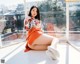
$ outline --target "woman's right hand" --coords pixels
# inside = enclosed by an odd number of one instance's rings
[[[29,17],[26,17],[25,21],[28,23],[31,18],[32,17],[27,16]]]
[[[30,17],[26,17],[28,18],[24,19],[24,27],[28,32],[29,28],[29,20],[32,18]]]

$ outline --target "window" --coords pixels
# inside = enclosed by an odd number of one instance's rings
[[[52,33],[53,36],[55,31],[57,34],[57,32],[61,33],[65,33],[66,27],[66,11],[65,13],[66,7],[65,9],[66,5],[65,1],[49,0],[50,1],[46,0],[41,0],[43,1],[37,1],[29,2],[27,1],[26,5],[25,5],[27,10],[26,10],[28,14],[30,7],[31,9],[31,5],[32,7],[33,5],[38,6],[38,7],[40,11],[40,13],[41,17],[40,15],[42,23],[42,27],[44,30],[44,31],[49,33],[50,35]]]
[[[76,41],[80,41],[79,37],[80,39],[80,2],[72,2],[70,3],[69,4],[69,32],[70,40]]]
[[[22,38],[23,25],[24,21],[23,23],[25,17],[23,16],[25,15],[24,12],[24,6],[23,2],[25,1],[21,0],[11,0],[13,1],[9,0],[4,0],[0,1],[0,35],[2,43],[2,45],[0,45],[1,46],[5,46],[10,44],[14,44],[15,41],[16,42],[17,41],[18,43],[19,40],[16,40]],[[12,43],[13,40],[14,42]]]

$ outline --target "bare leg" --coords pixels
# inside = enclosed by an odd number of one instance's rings
[[[42,34],[41,36],[34,41],[32,45],[30,45],[28,44],[29,47],[35,50],[46,50],[49,45],[51,45],[52,41],[56,40],[55,39],[54,37],[46,34]]]
[[[36,44],[34,45],[30,45],[28,44],[29,47],[33,49],[38,51],[47,50],[48,45],[40,45]]]
[[[40,50],[47,50],[46,53],[48,56],[51,57],[52,59],[57,59],[59,55],[58,51],[55,49],[58,42],[58,39],[52,36],[45,34],[42,35],[33,42],[33,44],[31,45],[28,44],[29,47],[35,50],[41,51]],[[48,50],[47,49],[48,49]]]
[[[32,45],[38,44],[38,45],[42,44],[40,45],[50,45],[53,39],[53,36],[47,35],[48,34],[43,34],[35,40]]]

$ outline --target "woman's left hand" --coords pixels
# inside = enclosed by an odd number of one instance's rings
[[[35,24],[37,24],[33,27],[40,28],[41,28],[41,24],[39,20],[36,20]]]

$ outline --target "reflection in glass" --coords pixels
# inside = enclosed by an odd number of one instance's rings
[[[80,31],[80,3],[78,2],[73,2],[75,3],[70,3],[69,8],[70,15],[69,13],[70,17],[70,22],[69,20],[70,23],[69,24],[70,28],[69,26],[71,32],[72,31]]]
[[[46,1],[41,3],[41,5],[39,6],[40,12],[41,13],[41,19],[43,23],[43,26],[45,31],[47,30],[47,28],[49,28],[53,30],[49,30],[49,31],[54,31],[54,29],[53,29],[55,27],[56,28],[55,31],[63,31],[66,30],[65,26],[66,26],[66,17],[65,17],[65,2],[62,1],[57,1],[57,0],[50,0],[50,1]],[[53,28],[52,29],[50,23],[53,25]],[[49,24],[49,25],[48,24]],[[47,27],[48,26],[48,27]]]
[[[69,40],[71,44],[80,49],[80,3],[79,2],[75,2],[73,3],[69,3]]]
[[[74,47],[79,50],[80,50],[80,32],[69,32],[69,43]]]
[[[28,13],[31,7],[33,6],[37,6],[39,8],[41,17],[42,24],[42,28],[43,28],[45,32],[50,32],[51,35],[51,32],[60,31],[65,31],[66,29],[66,18],[65,14],[67,13],[65,13],[66,7],[65,9],[66,6],[65,1],[60,0],[62,1],[54,0],[44,0],[40,1],[28,2],[26,2],[26,9],[27,13]],[[28,15],[29,14],[27,14],[27,15]]]
[[[13,4],[14,2],[14,0],[10,1],[12,3],[10,6],[7,1],[6,5],[5,3],[4,0],[0,2],[4,2],[1,6],[0,4],[0,39],[2,42],[0,42],[4,46],[16,43],[19,43],[20,40],[20,42],[25,39],[23,35],[23,29],[24,17],[25,13],[24,15],[24,4],[19,1],[18,3],[18,0],[16,0],[16,4]],[[0,43],[0,46],[2,45]]]

